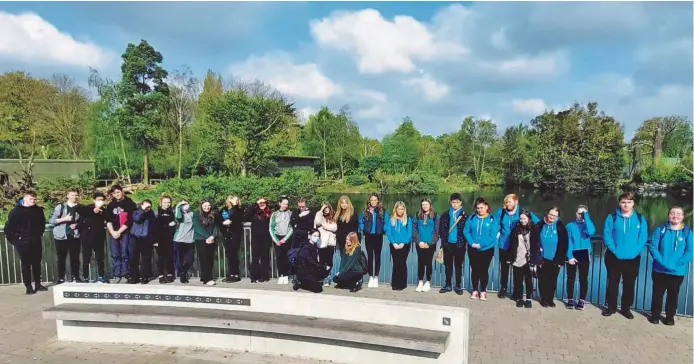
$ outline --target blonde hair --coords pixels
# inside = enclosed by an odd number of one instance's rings
[[[350,219],[354,213],[354,208],[348,196],[342,195],[338,201],[335,216],[336,214],[336,220],[340,220],[344,223],[348,223]],[[345,201],[348,203],[348,208],[343,210],[342,206],[342,202]]]
[[[513,200],[518,201],[518,198],[516,194],[509,194],[504,197],[503,202],[504,207],[505,207],[507,202],[512,199]]]
[[[358,237],[358,234],[354,232],[351,232],[347,235],[346,240],[351,240],[351,247],[347,247],[347,244],[345,244],[345,253],[351,256],[360,244]]]
[[[234,199],[241,200],[235,195],[230,195],[226,197],[225,204],[227,208],[231,208],[232,206],[232,202],[230,202]]]
[[[407,212],[405,203],[401,201],[397,201],[394,205],[393,210],[391,217],[391,222],[392,226],[395,226],[396,220],[400,220],[404,226],[408,225],[407,224]],[[398,218],[397,215],[397,210],[401,205],[405,211],[402,217]]]

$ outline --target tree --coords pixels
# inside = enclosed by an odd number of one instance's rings
[[[516,186],[520,186],[524,184],[531,184],[534,182],[533,173],[535,161],[537,153],[536,144],[537,146],[536,133],[523,123],[518,125],[509,127],[506,129],[502,138],[503,143],[502,152],[503,157],[502,162],[506,184]]]
[[[168,72],[161,66],[163,56],[144,40],[137,45],[129,43],[122,56],[123,62],[121,67],[122,77],[117,89],[119,96],[123,101],[122,107],[119,111],[119,117],[122,121],[129,138],[143,148],[143,183],[149,184],[149,153],[160,143],[160,138],[156,132],[162,123],[165,109],[169,94],[169,88],[164,79],[168,76]]]
[[[688,151],[691,150],[692,138],[692,122],[685,117],[681,116],[668,116],[666,117],[657,117],[651,118],[643,122],[636,132],[630,144],[631,149],[636,154],[635,162],[637,162],[645,156],[651,157],[651,165],[657,164],[663,151],[667,157],[683,158]]]
[[[419,165],[420,152],[419,151],[419,142],[422,134],[416,128],[413,122],[409,117],[405,117],[400,125],[393,133],[385,137],[382,144],[382,167],[384,171],[394,173],[411,173],[415,171]]]
[[[88,106],[88,98],[84,89],[75,85],[74,80],[68,76],[63,74],[55,74],[51,80],[51,84],[56,88],[56,92],[48,106],[48,113],[46,121],[53,132],[49,134],[52,142],[54,143],[65,152],[65,154],[75,159],[81,158],[83,153],[83,141],[85,124]]]
[[[326,107],[322,107],[318,112],[310,116],[304,127],[304,132],[302,136],[302,141],[306,152],[310,155],[320,155],[322,159],[323,171],[324,179],[327,179],[328,153],[328,144],[333,138],[333,134],[335,122],[335,117],[331,111]]]
[[[460,138],[463,146],[467,146],[467,151],[472,164],[474,177],[477,183],[481,183],[487,157],[487,153],[489,148],[495,140],[496,136],[496,124],[492,121],[488,119],[475,119],[471,117],[466,117],[463,121],[460,132]]]
[[[353,120],[349,111],[349,107],[345,104],[336,116],[333,135],[334,143],[331,143],[340,171],[340,179],[344,180],[345,176],[345,172],[348,162],[352,166],[357,160],[357,151],[354,147],[359,142],[360,138],[359,128]]]
[[[178,178],[182,178],[182,171],[185,129],[191,126],[195,117],[196,99],[199,89],[199,84],[189,67],[184,66],[182,70],[175,70],[169,80],[170,89],[169,102],[169,117],[167,118],[176,135],[178,144],[178,167],[177,172]]]

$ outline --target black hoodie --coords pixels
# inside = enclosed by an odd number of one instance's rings
[[[46,221],[43,207],[36,205],[29,207],[25,207],[22,203],[20,199],[15,207],[9,212],[8,219],[4,227],[5,234],[12,245],[20,245],[32,243],[40,243],[45,229]]]

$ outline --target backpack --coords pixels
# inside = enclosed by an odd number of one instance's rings
[[[295,248],[290,249],[287,255],[288,255],[288,259],[290,264],[290,274],[292,274],[293,275],[297,273],[297,266],[299,253],[303,247],[303,244],[301,247]]]
[[[662,241],[663,237],[667,229],[667,225],[663,225],[663,226],[658,228],[660,231],[658,243],[659,246]],[[684,225],[684,227],[682,230],[684,235],[683,238],[685,242],[689,239],[689,234],[691,234],[691,229]],[[675,240],[675,250],[677,246],[677,240]],[[653,243],[651,240],[651,244]]]
[[[642,219],[642,215],[641,214],[634,210],[634,212],[636,215],[639,225]],[[610,214],[612,218],[613,224],[616,223],[617,216],[616,212],[614,212]]]

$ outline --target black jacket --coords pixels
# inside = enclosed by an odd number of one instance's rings
[[[451,221],[449,209],[444,210],[446,211],[440,215],[439,231],[438,231],[441,241],[442,245],[448,243],[449,230]],[[467,215],[465,211],[461,212],[461,217],[457,225],[457,242],[450,242],[453,244],[462,245],[465,250],[467,246],[467,242],[464,236],[464,227],[467,220]]]
[[[528,262],[533,265],[539,265],[542,261],[540,253],[539,231],[536,225],[531,222],[530,225],[530,249],[528,258]],[[515,261],[519,244],[518,234],[520,236],[522,227],[520,223],[511,231],[510,239],[509,254],[506,256],[511,260],[507,263],[512,263]]]
[[[105,229],[106,207],[103,205],[98,213],[94,212],[95,204],[87,205],[77,205],[77,211],[81,218],[81,222],[79,226],[81,236],[90,235],[88,236],[104,235]]]
[[[354,212],[347,223],[343,222],[341,219],[336,217],[337,221],[337,225],[336,238],[337,245],[341,247],[345,245],[347,235],[352,232],[358,233],[359,229],[358,215]]]
[[[172,226],[168,225],[172,222],[175,222],[175,211],[171,208],[166,209],[158,208],[155,214],[156,218],[154,231],[155,235],[155,241],[158,243],[169,243],[173,242],[173,238],[177,229],[177,225],[175,224]]]
[[[261,242],[259,241],[265,240],[269,243],[271,239],[269,228],[270,216],[266,216],[266,214],[260,213],[257,204],[252,204],[246,208],[245,213],[245,220],[251,222],[251,240]]]
[[[45,229],[46,221],[43,207],[35,205],[30,207],[26,207],[19,203],[9,212],[7,221],[4,227],[5,235],[12,245],[21,245],[33,243],[40,244]]]
[[[323,273],[327,271],[326,266],[318,261],[318,248],[313,243],[304,243],[300,248],[297,258],[297,275],[305,277],[309,276],[318,277],[325,276]]]
[[[220,210],[216,216],[216,219],[219,231],[221,232],[225,238],[229,238],[233,234],[243,234],[244,212],[240,206],[237,205],[230,208],[224,208]],[[225,221],[224,214],[228,214],[228,217],[231,222],[232,223],[228,225],[224,225],[223,222]]]

